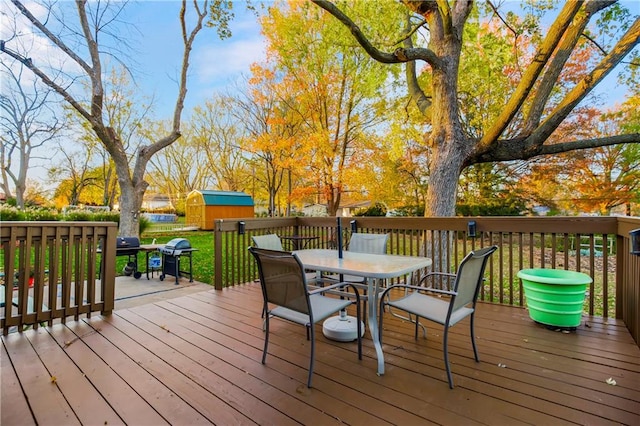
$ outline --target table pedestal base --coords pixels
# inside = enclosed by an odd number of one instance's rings
[[[357,318],[353,316],[349,316],[342,313],[338,316],[331,317],[324,321],[323,326],[323,332],[324,336],[332,340],[346,342],[357,340]],[[364,323],[361,321],[361,332],[364,336],[365,327]]]

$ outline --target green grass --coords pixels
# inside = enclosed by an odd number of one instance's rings
[[[151,244],[155,238],[157,244],[164,244],[175,238],[185,238],[189,240],[192,246],[199,250],[192,253],[193,271],[193,280],[213,285],[214,263],[213,233],[204,231],[189,231],[191,232],[169,233],[163,233],[143,234],[141,238],[141,244]],[[127,260],[126,257],[118,257],[116,270],[118,275],[121,275]],[[144,271],[145,265],[144,266],[145,259],[144,254],[140,253],[138,259],[140,269]],[[181,269],[185,269],[184,265]]]

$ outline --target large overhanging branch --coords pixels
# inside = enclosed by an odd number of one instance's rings
[[[558,126],[595,86],[603,80],[628,53],[640,43],[640,18],[638,18],[620,40],[609,54],[600,62],[596,68],[579,82],[575,86],[564,99],[541,125],[529,136],[530,143],[533,144],[541,145]]]
[[[91,115],[96,118],[102,117],[104,97],[104,91],[102,81],[102,69],[99,50],[97,41],[93,37],[90,25],[88,21],[85,7],[86,2],[82,0],[76,0],[77,9],[80,22],[83,33],[92,62],[92,67],[87,72],[91,80],[92,99],[91,106]]]
[[[550,155],[563,153],[576,150],[581,150],[630,143],[640,143],[640,136],[639,132],[634,134],[628,134],[618,135],[600,138],[586,139],[573,142],[567,142],[544,145],[540,147],[537,155]]]
[[[594,14],[616,2],[616,0],[610,0],[608,1],[589,1],[585,6],[585,13],[578,14],[575,20],[569,27],[549,65],[544,72],[542,79],[535,93],[528,117],[526,117],[522,133],[525,136],[531,134],[539,124],[546,104],[561,73],[566,63],[574,50],[577,43]]]
[[[527,160],[532,158],[541,156],[552,155],[578,150],[590,149],[621,144],[636,143],[640,143],[640,133],[617,135],[599,138],[585,139],[574,141],[537,146],[530,146],[526,149],[522,149],[527,140],[520,138],[509,140],[502,140],[495,143],[491,146],[490,150],[482,153],[478,153],[470,158],[464,163],[463,167],[467,167],[474,164],[498,162],[503,161]]]
[[[399,48],[392,53],[383,52],[372,45],[368,39],[356,24],[336,6],[332,2],[325,0],[313,0],[311,1],[332,15],[348,28],[352,35],[365,51],[374,59],[382,63],[402,63],[410,61],[421,60],[428,62],[433,68],[440,68],[440,60],[431,50],[424,48],[413,48],[409,49]]]
[[[546,37],[542,43],[511,97],[496,120],[494,125],[486,132],[480,142],[479,150],[484,150],[492,143],[497,140],[519,110],[533,88],[538,77],[543,70],[558,44],[578,11],[582,5],[583,1],[570,1],[565,4],[563,8],[549,30]]]

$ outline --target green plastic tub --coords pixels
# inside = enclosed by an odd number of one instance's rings
[[[592,279],[589,275],[579,272],[557,269],[536,268],[520,270],[517,275],[522,281],[530,317],[535,321],[550,326],[573,328],[580,325],[587,284],[591,283]]]

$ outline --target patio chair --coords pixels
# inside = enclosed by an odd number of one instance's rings
[[[448,337],[449,329],[466,317],[470,317],[470,332],[475,361],[479,362],[474,333],[474,317],[476,303],[488,259],[499,247],[495,245],[474,251],[467,254],[460,264],[451,289],[445,289],[430,287],[401,284],[389,286],[382,294],[380,300],[379,332],[382,343],[384,306],[392,307],[406,312],[415,316],[415,339],[417,339],[419,322],[420,318],[424,318],[442,325],[444,329],[443,334],[443,348],[444,360],[450,389],[454,389],[448,354]],[[397,289],[405,289],[404,295],[395,300],[390,292]],[[432,273],[422,278],[421,283],[431,276],[441,274],[446,276],[450,274]]]
[[[281,239],[277,234],[265,234],[267,235],[252,236],[253,244],[254,242],[255,247],[272,250],[284,251]],[[306,276],[307,282],[310,283],[318,281],[316,272],[307,271]]]
[[[357,340],[358,352],[358,359],[362,360],[361,324],[360,297],[357,289],[352,284],[344,283],[338,283],[311,291],[308,288],[303,266],[295,253],[262,249],[250,246],[249,250],[256,259],[264,301],[265,323],[265,340],[262,361],[265,365],[269,339],[269,319],[273,316],[306,326],[307,338],[311,342],[309,372],[307,386],[311,388],[311,383],[314,365],[315,347],[315,324],[346,308],[354,302],[348,299],[342,299],[322,295],[325,291],[352,285],[356,300],[358,336]]]
[[[352,252],[372,254],[385,254],[389,234],[352,233],[348,246],[348,251]],[[360,276],[344,275],[329,274],[322,277],[322,278],[333,282],[338,281],[345,282],[349,282],[360,288],[363,293],[360,298],[364,301],[367,301],[368,295],[366,294],[367,286],[365,285],[366,279]],[[366,311],[364,314],[366,318]]]
[[[257,247],[266,249],[284,251],[283,246],[281,240],[277,234],[265,234],[267,235],[252,236],[253,243]]]

